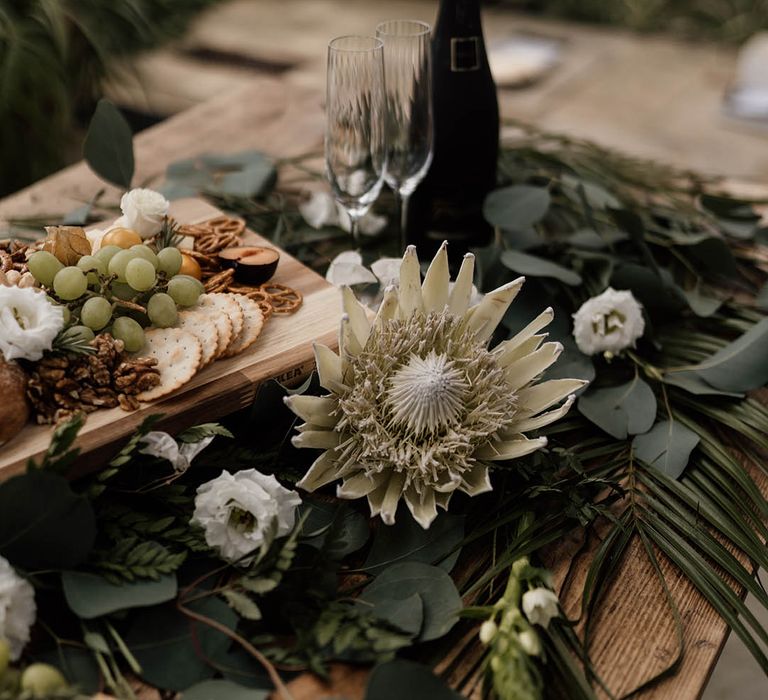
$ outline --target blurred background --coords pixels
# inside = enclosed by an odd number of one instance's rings
[[[485,28],[504,115],[694,169],[748,179],[768,180],[768,42],[768,0],[487,0]],[[125,111],[136,131],[263,74],[323,90],[324,51],[328,38],[347,33],[370,32],[378,20],[398,16],[433,21],[437,0],[0,0],[0,193],[8,194],[79,158],[83,132],[96,100],[105,94]]]
[[[768,184],[768,0],[488,0],[485,4],[485,31],[503,116],[693,170]],[[135,132],[265,74],[322,94],[325,82],[325,48],[330,38],[343,34],[371,32],[378,21],[398,17],[434,21],[438,0],[0,0],[0,195],[11,193],[79,159],[84,132],[97,100],[106,95],[122,108]],[[768,698],[768,682],[736,638],[730,640],[705,696],[706,700]]]

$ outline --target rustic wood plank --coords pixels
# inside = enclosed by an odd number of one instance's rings
[[[77,463],[75,475],[102,464],[105,457],[115,452],[117,443],[129,437],[147,416],[158,413],[165,414],[161,424],[166,430],[178,431],[197,423],[211,421],[252,404],[259,384],[272,377],[294,384],[309,375],[314,367],[313,341],[335,346],[340,312],[340,296],[338,290],[317,274],[283,251],[273,281],[291,286],[303,294],[304,302],[296,313],[286,316],[273,314],[255,344],[235,357],[217,360],[202,370],[188,383],[170,395],[130,413],[117,408],[100,410],[90,414],[77,440],[82,453]],[[22,472],[28,458],[38,458],[47,449],[53,430],[51,426],[29,426],[4,446],[0,459],[0,481]],[[181,223],[196,223],[218,216],[221,211],[201,200],[188,199],[174,201],[170,213]],[[250,231],[243,239],[256,244],[272,244]]]

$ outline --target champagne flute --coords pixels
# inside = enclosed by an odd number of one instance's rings
[[[386,161],[385,112],[383,42],[375,37],[357,36],[343,36],[330,41],[328,52],[325,151],[326,171],[334,196],[350,216],[352,237],[358,242],[359,220],[369,209],[381,191]]]
[[[412,20],[389,20],[376,25],[376,34],[384,43],[384,61],[386,77],[388,161],[384,179],[394,192],[398,208],[401,244],[405,248],[408,199],[428,170],[432,159],[433,137],[430,26],[424,22]]]

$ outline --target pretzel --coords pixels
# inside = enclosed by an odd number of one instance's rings
[[[228,291],[229,284],[234,277],[234,269],[229,269],[216,273],[207,279],[204,284],[206,293],[221,292]]]
[[[215,231],[200,235],[195,242],[195,249],[200,252],[208,254],[216,254],[222,250],[238,242],[238,234],[231,232]]]
[[[258,288],[269,295],[269,299],[275,313],[282,314],[290,314],[295,312],[302,305],[303,299],[301,293],[283,284],[267,282]]]
[[[234,234],[234,236],[240,236],[246,229],[245,221],[241,219],[222,215],[223,216],[216,217],[206,222],[215,232],[220,233]]]

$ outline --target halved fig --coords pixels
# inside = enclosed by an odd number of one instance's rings
[[[275,273],[279,260],[279,252],[273,248],[254,246],[239,246],[227,248],[219,252],[218,257],[223,268],[234,268],[236,281],[249,285],[259,285],[269,280]]]

